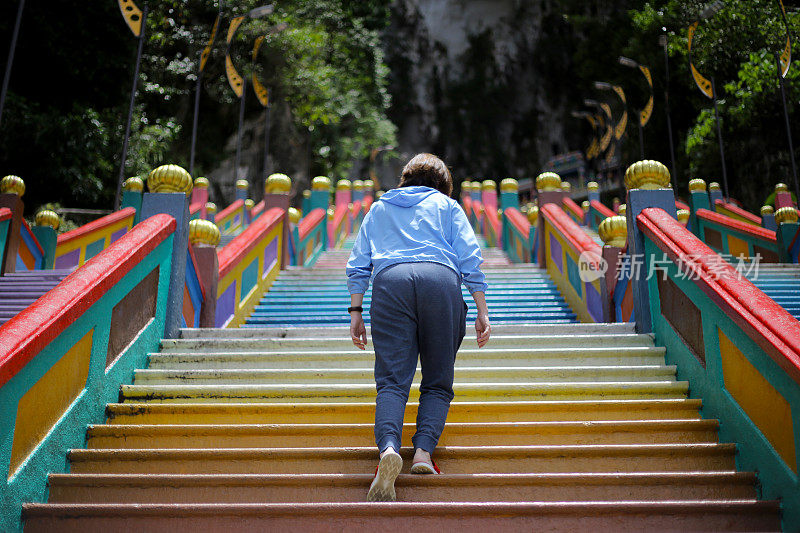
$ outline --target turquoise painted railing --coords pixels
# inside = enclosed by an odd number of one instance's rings
[[[283,225],[285,218],[285,211],[277,207],[268,210],[223,248],[218,251],[219,269],[217,289],[216,316],[215,323],[216,327],[236,327],[242,324],[268,288],[277,277],[281,268],[281,251],[283,247]]]
[[[21,235],[16,264],[16,271],[31,270],[40,270],[44,268],[44,251],[27,222],[23,218],[20,230]]]
[[[530,224],[526,216],[517,209],[510,206],[503,211],[503,235],[502,239],[504,250],[508,255],[510,260],[517,263],[529,263],[536,260],[538,249],[536,235],[536,226]]]
[[[737,443],[737,469],[758,472],[762,499],[781,499],[784,531],[800,531],[800,485],[798,481],[798,449],[800,445],[800,323],[736,271],[732,266],[660,208],[647,208],[638,216],[636,222],[645,236],[644,270],[656,269],[648,281],[649,303],[656,343],[667,348],[667,363],[677,365],[678,379],[690,381],[690,396],[703,399],[703,417],[720,419],[720,441]]]
[[[602,252],[600,247],[578,226],[574,219],[557,205],[550,202],[540,209],[542,239],[539,244],[544,260],[544,266],[566,301],[582,322],[602,322],[604,318],[603,290],[601,284],[604,280],[600,267],[602,260]]]
[[[293,264],[299,266],[312,266],[319,256],[327,247],[327,215],[325,210],[319,208],[312,211],[300,221],[300,223],[293,229],[292,236],[292,250]]]
[[[68,277],[36,302],[0,328],[0,495],[1,502],[0,531],[21,530],[20,513],[22,502],[43,502],[47,496],[47,473],[65,472],[67,450],[84,446],[87,424],[104,422],[104,405],[118,399],[120,384],[132,382],[133,370],[145,365],[147,353],[157,350],[164,331],[175,219],[166,215],[156,215],[143,222]]]
[[[700,208],[696,213],[697,227],[697,236],[704,242],[718,253],[729,254],[734,257],[750,258],[760,255],[762,262],[776,263],[780,261],[781,253],[777,241],[776,232],[734,219],[728,216]]]

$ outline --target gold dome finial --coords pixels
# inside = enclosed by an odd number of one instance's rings
[[[789,191],[788,186],[784,183],[777,183],[775,186],[775,192],[787,192]]]
[[[584,213],[588,213],[590,209],[591,205],[590,201],[586,200],[582,202],[581,206]]]
[[[537,176],[536,180],[536,188],[540,191],[561,191],[561,179],[559,175],[553,172],[545,172]]]
[[[364,186],[364,181],[359,179],[352,181],[352,186],[354,191],[363,191],[365,187]]]
[[[249,188],[249,181],[245,179],[240,179],[235,182],[235,186],[237,190],[247,191]]]
[[[676,212],[677,217],[677,220],[684,225],[686,225],[687,224],[690,217],[690,211],[685,209],[681,209]]]
[[[13,175],[7,175],[0,180],[0,193],[9,193],[18,195],[20,198],[25,194],[25,183],[19,176]]]
[[[302,215],[301,211],[293,207],[289,207],[288,211],[289,217],[291,223],[296,224],[301,220]]]
[[[367,191],[373,191],[374,189],[374,181],[371,179],[366,179],[368,180],[364,180],[364,190]]]
[[[201,244],[205,245],[216,246],[219,244],[221,235],[217,226],[212,221],[201,219],[194,219],[189,222],[189,242],[194,245]]]
[[[210,184],[208,179],[204,177],[198,177],[196,178],[195,178],[193,187],[197,189],[206,189],[208,188]]]
[[[252,210],[255,205],[255,204],[254,200],[248,198],[244,201],[244,205],[247,210]]]
[[[211,202],[207,202],[205,206],[206,208],[207,213],[213,214],[217,213],[218,208],[217,207],[215,203]]]
[[[375,194],[375,200],[380,199],[380,197],[386,192],[382,190],[378,190]]]
[[[592,192],[596,192],[599,191],[599,184],[595,181],[592,181],[588,182],[587,187],[588,191]]]
[[[601,222],[598,228],[598,234],[605,245],[613,246],[619,248],[624,248],[627,238],[627,224],[624,216],[613,216],[607,218]]]
[[[566,193],[570,193],[572,189],[571,183],[564,181],[562,181],[561,186],[561,190]]]
[[[706,183],[704,179],[696,178],[689,181],[688,187],[690,192],[706,192]]]
[[[618,215],[623,217],[626,216],[626,211],[627,205],[624,203],[623,203],[619,205],[618,211]]]
[[[187,171],[178,165],[170,164],[157,167],[150,172],[147,179],[148,188],[151,193],[174,193],[178,192],[187,194],[191,193],[193,186],[193,182],[191,177]]]
[[[710,184],[709,182],[708,189],[710,191],[721,191],[721,187],[719,183],[717,182],[711,182]]]
[[[323,176],[318,176],[313,178],[311,186],[312,186],[312,190],[319,190],[330,191],[332,187],[331,181],[329,177]]]
[[[762,217],[768,215],[773,215],[775,211],[773,207],[769,205],[765,205],[760,208],[760,213]]]
[[[776,222],[780,224],[787,223],[797,223],[799,218],[798,211],[793,207],[785,207],[778,209],[775,213],[775,218]]]
[[[45,209],[41,210],[35,215],[34,220],[35,225],[40,226],[48,226],[55,230],[57,230],[60,224],[60,218],[57,213],[51,210]]]
[[[350,180],[346,179],[341,179],[337,181],[336,186],[336,191],[350,191],[352,188],[352,184]]]
[[[539,209],[537,205],[530,204],[528,207],[527,216],[528,220],[531,225],[535,225],[538,221]]]
[[[485,180],[481,183],[481,189],[484,191],[495,191],[497,186],[496,187],[496,182],[493,180],[487,180],[489,179]]]
[[[274,173],[268,177],[265,183],[265,193],[270,194],[290,194],[292,187],[292,182],[288,175],[281,173]]]
[[[122,186],[123,190],[131,192],[142,193],[144,189],[144,183],[142,179],[138,177],[131,177],[124,181]]]
[[[670,188],[670,173],[666,166],[657,161],[649,160],[644,160],[633,164],[626,171],[624,180],[626,188],[630,190],[635,189],[650,190]]]
[[[327,215],[328,221],[333,221],[335,213],[334,209],[331,207],[330,206],[327,210]]]
[[[309,199],[311,196],[311,191],[309,190],[304,190],[302,194],[302,197],[305,199]]]
[[[500,184],[500,188],[501,192],[517,193],[519,188],[518,181],[512,178],[504,178]]]

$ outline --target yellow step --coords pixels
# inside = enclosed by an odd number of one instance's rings
[[[274,424],[270,425],[91,425],[87,433],[87,448],[123,449],[140,448],[236,448],[369,446],[374,444],[374,426],[370,424]],[[440,446],[489,446],[643,444],[672,443],[717,443],[718,422],[714,420],[666,420],[661,421],[533,422],[477,423],[448,423],[440,439]],[[410,446],[416,424],[404,424],[402,445]]]
[[[224,385],[154,385],[148,386],[128,385],[120,387],[124,401],[178,402],[176,403],[233,401],[240,402],[289,402],[318,401],[362,402],[375,397],[375,384],[333,384],[329,385],[252,385],[246,386]],[[688,382],[577,382],[556,384],[544,383],[464,383],[453,385],[456,398],[463,400],[502,401],[540,399],[544,400],[682,398],[688,394]],[[418,400],[419,386],[415,383],[411,389],[410,399]]]
[[[345,403],[219,403],[167,404],[130,402],[122,404],[109,404],[106,410],[109,424],[210,424],[299,423],[370,423],[374,422],[375,402]],[[697,399],[658,399],[650,400],[545,401],[487,402],[452,401],[447,422],[490,422],[525,421],[663,419],[698,419],[702,402]],[[418,402],[408,402],[404,419],[410,423],[416,420]]]

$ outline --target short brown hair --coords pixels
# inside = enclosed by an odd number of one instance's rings
[[[452,194],[453,183],[451,173],[443,161],[436,156],[428,153],[421,153],[412,158],[404,168],[401,175],[399,187],[416,186],[426,186],[437,190],[448,196]]]

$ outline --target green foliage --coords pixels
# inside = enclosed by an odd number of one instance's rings
[[[711,18],[701,22],[694,39],[692,59],[700,72],[707,78],[715,77],[719,99],[719,108],[731,196],[742,200],[748,208],[757,212],[774,185],[780,181],[791,183],[788,147],[774,53],[782,51],[786,41],[786,32],[777,0],[727,0],[724,8]],[[669,0],[665,2],[650,2],[630,14],[635,27],[642,32],[651,32],[664,25],[670,29],[670,58],[679,77],[674,85],[686,100],[674,112],[680,122],[685,124],[685,156],[688,169],[684,182],[693,177],[722,182],[722,168],[717,137],[717,128],[712,102],[700,93],[688,75],[689,68],[687,27],[697,19],[706,2]],[[790,117],[797,113],[794,103],[800,99],[800,74],[796,65],[789,72],[786,83]],[[800,14],[789,12],[788,17],[792,35],[797,35],[800,28]],[[798,131],[793,129],[793,137],[797,140]]]

